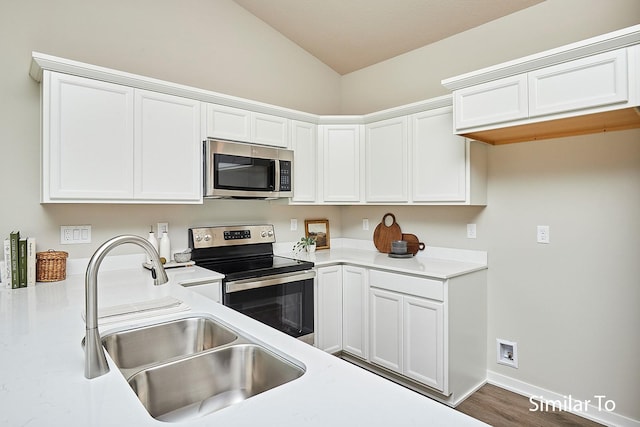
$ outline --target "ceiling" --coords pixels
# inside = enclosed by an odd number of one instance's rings
[[[374,64],[459,33],[542,2],[544,0],[233,0],[238,4],[342,75]]]

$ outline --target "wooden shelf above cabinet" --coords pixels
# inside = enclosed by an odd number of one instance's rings
[[[497,129],[493,129],[463,134],[465,137],[494,145],[498,145],[556,138],[595,133],[616,131],[636,128],[640,128],[640,107],[635,107],[574,117],[565,118]]]

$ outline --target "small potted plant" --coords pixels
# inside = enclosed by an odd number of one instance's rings
[[[315,237],[307,236],[300,238],[300,240],[293,246],[293,251],[297,253],[304,249],[305,250],[310,253],[311,253],[315,252],[316,248],[316,244]]]

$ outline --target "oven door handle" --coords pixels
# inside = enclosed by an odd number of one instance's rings
[[[299,281],[315,278],[316,273],[312,270],[302,272],[288,273],[240,280],[227,282],[225,286],[226,293],[230,293],[259,288],[284,284]]]

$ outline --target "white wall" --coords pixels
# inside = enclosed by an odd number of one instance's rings
[[[297,240],[304,231],[290,232],[288,219],[329,218],[336,238],[340,232],[338,208],[288,208],[268,202],[207,201],[204,206],[58,205],[39,205],[39,85],[28,76],[32,50],[62,57],[314,113],[335,113],[339,108],[339,75],[230,0],[116,0],[105,2],[93,0],[27,0],[22,1],[3,1],[0,10],[0,202],[0,236],[6,236],[14,229],[38,238],[38,251],[50,248],[69,251],[71,257],[87,257],[103,242],[114,235],[126,232],[144,234],[150,224],[168,220],[174,247],[186,247],[186,226],[248,221],[274,222],[279,239]],[[88,245],[59,246],[59,225],[92,224],[92,243]],[[123,252],[137,251],[125,246]]]
[[[402,229],[418,235],[427,245],[482,249],[489,251],[488,370],[557,393],[595,402],[595,395],[605,395],[616,402],[616,413],[640,421],[640,333],[640,262],[640,130],[627,131],[491,147],[489,151],[488,207],[400,207],[350,208],[342,211],[343,237],[366,238],[368,233],[361,231],[361,219],[368,216],[374,226],[386,211],[394,212]],[[439,80],[469,71],[640,23],[640,2],[636,0],[548,0],[536,6],[343,77],[342,86],[342,113],[365,113],[446,93]],[[496,337],[518,342],[519,370],[496,364]],[[537,225],[550,225],[550,245],[542,245],[535,242]],[[477,223],[477,240],[466,239],[466,223]]]

